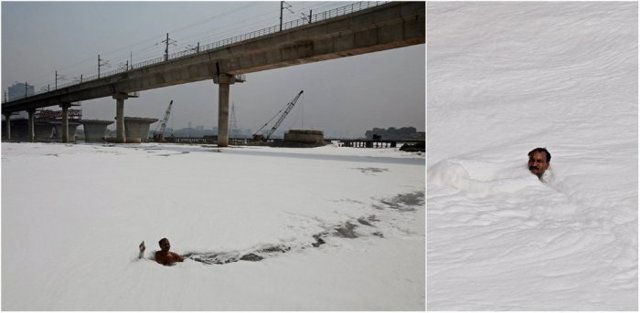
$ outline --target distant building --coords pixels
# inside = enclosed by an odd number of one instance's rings
[[[415,127],[404,127],[400,128],[390,127],[386,129],[376,128],[366,131],[365,138],[369,140],[425,140],[425,132],[418,132]]]
[[[31,96],[35,94],[35,90],[34,86],[23,83],[15,82],[13,85],[8,88],[8,101],[11,101],[23,98],[25,98],[25,96]]]

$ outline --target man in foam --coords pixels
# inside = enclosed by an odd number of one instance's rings
[[[159,241],[159,245],[161,250],[155,252],[155,261],[160,264],[169,266],[177,262],[183,262],[185,258],[173,252],[170,252],[170,243],[167,238],[163,238]],[[139,246],[140,252],[139,258],[142,258],[146,248],[143,241]]]
[[[528,153],[529,159],[528,163],[528,167],[531,173],[535,175],[541,180],[543,180],[543,176],[549,167],[550,163],[551,156],[549,152],[546,148],[536,148]]]

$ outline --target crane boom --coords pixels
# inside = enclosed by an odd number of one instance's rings
[[[298,94],[292,101],[288,103],[286,108],[282,115],[279,118],[272,128],[268,131],[265,137],[265,140],[268,140],[270,137],[277,129],[289,113],[293,108],[301,95],[302,95],[303,91],[302,89]]]
[[[160,127],[160,133],[163,134],[166,128],[166,125],[168,121],[170,114],[173,102],[173,100],[171,100],[169,105],[166,111]]]
[[[154,137],[158,138],[160,141],[164,140],[164,134],[166,127],[170,114],[173,102],[173,100],[171,100],[165,112],[164,116],[159,125],[159,131],[157,128],[155,136]]]

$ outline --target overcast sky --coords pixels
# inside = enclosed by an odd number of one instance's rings
[[[57,70],[60,85],[78,78],[97,74],[98,55],[111,65],[100,69],[102,73],[116,69],[132,58],[134,64],[163,55],[166,32],[177,46],[170,46],[170,53],[182,51],[198,43],[202,45],[279,24],[280,1],[260,2],[2,2],[2,88],[4,93],[16,81],[30,83],[38,91],[50,84],[53,89]],[[231,85],[230,102],[234,104],[239,127],[256,130],[271,118],[302,89],[304,93],[282,128],[306,128],[324,130],[326,135],[357,137],[373,127],[416,127],[420,132],[425,130],[425,44],[351,57],[247,74],[245,83]],[[217,86],[211,80],[141,92],[139,97],[125,101],[125,116],[161,118],[170,100],[175,100],[168,127],[177,128],[203,126],[208,129],[217,125]],[[114,120],[116,105],[111,97],[82,102],[83,118]],[[285,11],[285,21],[297,19],[313,10],[313,14],[345,5],[352,2],[291,2],[291,12]]]

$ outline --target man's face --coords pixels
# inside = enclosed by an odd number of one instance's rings
[[[533,152],[529,157],[528,167],[532,174],[534,174],[540,178],[548,168],[549,164],[546,159],[546,153],[542,152]]]
[[[161,251],[165,252],[169,251],[170,247],[170,243],[169,240],[162,240],[160,243],[160,245]]]

